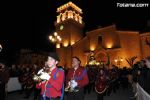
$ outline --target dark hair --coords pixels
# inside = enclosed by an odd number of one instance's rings
[[[147,62],[143,59],[139,62],[142,63],[140,62],[144,63]]]
[[[47,57],[51,57],[57,61],[61,61],[60,60],[57,53],[55,52],[51,52],[47,54]]]
[[[0,63],[6,65],[6,61],[1,59],[0,58]]]
[[[71,57],[77,59],[79,62],[80,65],[81,61],[78,57],[74,56],[75,57]]]
[[[149,56],[144,59],[148,60],[150,63],[150,56]]]

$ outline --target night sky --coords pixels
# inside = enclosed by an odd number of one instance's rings
[[[56,22],[56,9],[63,4],[69,2],[67,1],[71,1],[81,8],[83,12],[83,20],[85,24],[84,32],[95,29],[100,26],[105,27],[103,26],[108,26],[113,24],[117,24],[116,25],[119,30],[128,30],[143,31],[147,31],[148,27],[147,23],[150,18],[149,11],[150,13],[150,7],[146,8],[120,8],[116,6],[117,1],[118,2],[142,2],[147,2],[143,0],[28,0],[8,1],[6,0],[5,2],[1,3],[2,6],[0,14],[1,15],[0,20],[0,43],[3,47],[3,51],[1,52],[1,56],[8,55],[5,57],[11,56],[22,48],[30,48],[36,50],[50,51],[54,51],[53,46],[48,40],[48,36],[55,31],[54,22],[55,20]]]

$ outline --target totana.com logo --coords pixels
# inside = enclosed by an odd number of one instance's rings
[[[117,5],[116,3],[117,7],[149,7],[149,3],[117,3]]]

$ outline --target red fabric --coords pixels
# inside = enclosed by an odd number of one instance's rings
[[[69,69],[69,70],[66,77],[66,85],[68,85],[68,83],[73,77],[73,73],[74,75],[74,77],[78,77],[82,76],[83,73],[85,69],[86,68],[80,67],[79,66],[75,72],[75,75],[74,72],[74,68]],[[78,85],[78,87],[82,87],[86,86],[89,82],[88,75],[87,77],[87,73],[86,71],[82,79],[80,80],[76,80]]]
[[[58,69],[57,66],[51,73],[50,75],[51,77],[48,81],[42,82],[36,85],[37,88],[41,88],[41,94],[43,95],[46,89],[46,94],[44,94],[48,97],[54,97],[54,98],[59,96],[59,97],[63,94],[61,92],[62,86],[64,83],[64,72],[62,71],[58,71],[56,75],[56,79],[52,78],[54,77],[54,75]],[[46,86],[50,88],[45,88]]]

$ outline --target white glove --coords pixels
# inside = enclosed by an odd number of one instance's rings
[[[70,82],[71,86],[71,88],[74,88],[78,85],[76,81],[75,80],[71,80],[71,84]]]
[[[48,73],[44,73],[39,77],[43,80],[49,80],[50,79],[50,75]]]
[[[37,75],[44,74],[43,69],[42,69],[38,71]]]

